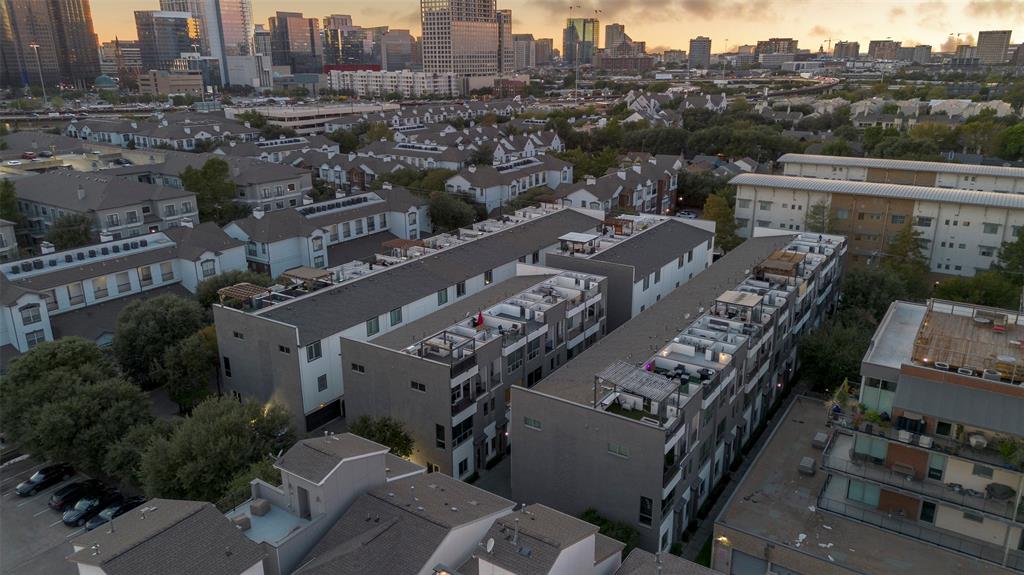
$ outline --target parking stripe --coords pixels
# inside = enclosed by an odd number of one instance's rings
[[[48,507],[34,514],[33,517],[37,517],[49,511],[49,509]]]
[[[20,508],[31,503],[38,501],[35,498],[41,495],[47,495],[55,491],[68,484],[77,480],[79,476],[73,476],[70,480],[66,482],[62,482],[48,489],[31,496],[24,502],[17,505],[18,508]]]
[[[81,533],[85,531],[84,527],[76,530],[69,534],[64,538],[69,539],[80,534]]]

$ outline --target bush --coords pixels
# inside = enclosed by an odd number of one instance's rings
[[[274,467],[274,461],[269,458],[264,458],[252,464],[233,478],[227,485],[224,495],[217,501],[216,505],[221,512],[227,512],[241,504],[251,497],[251,482],[255,479],[260,479],[273,486],[278,486],[282,484],[280,471]]]
[[[399,457],[407,457],[411,455],[414,447],[414,441],[401,420],[385,416],[376,418],[364,415],[360,417],[349,426],[349,432],[390,448],[391,453]]]
[[[627,545],[623,551],[623,556],[627,556],[639,543],[640,536],[638,531],[630,525],[623,523],[607,519],[602,516],[594,509],[588,509],[581,515],[581,519],[590,523],[598,526],[601,534],[617,540]]]

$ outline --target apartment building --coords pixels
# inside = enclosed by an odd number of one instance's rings
[[[6,220],[0,219],[0,262],[16,259],[19,253],[16,232],[16,223]]]
[[[292,160],[292,166],[308,168],[321,180],[335,186],[338,190],[355,192],[370,189],[372,184],[381,177],[413,166],[407,163],[388,156],[380,157],[363,155],[352,152],[345,154],[326,154],[315,151],[307,151]]]
[[[248,217],[231,222],[223,228],[226,234],[245,243],[248,269],[276,277],[290,269],[301,267],[320,269],[339,266],[378,253],[394,240],[399,240],[396,245],[405,245],[401,240],[417,240],[428,235],[431,229],[427,202],[403,189],[385,183],[381,190],[348,196],[339,194],[335,199],[316,203],[305,201],[301,207],[265,212],[259,207]]]
[[[340,144],[325,137],[316,135],[306,136],[286,137],[282,135],[276,139],[266,140],[262,138],[249,142],[240,142],[232,140],[223,144],[211,152],[217,155],[243,157],[274,163],[289,163],[288,158],[307,151],[316,151],[326,154],[336,154],[340,152]]]
[[[451,73],[439,73],[404,70],[387,71],[381,70],[355,70],[351,71],[331,70],[328,75],[328,86],[335,90],[348,90],[358,97],[384,97],[397,93],[406,98],[427,98],[431,97],[454,98],[462,95],[462,83],[461,76]]]
[[[112,520],[111,526],[86,532],[71,540],[73,552],[67,559],[76,566],[80,575],[115,575],[142,571],[229,575],[264,575],[265,550],[245,537],[209,502],[162,499],[151,499],[142,505]]]
[[[517,500],[540,502],[574,515],[593,507],[603,516],[637,528],[642,548],[662,552],[675,543],[758,426],[796,365],[796,337],[819,323],[836,300],[845,242],[840,236],[762,236],[744,243],[685,285],[619,328],[534,388],[512,388],[514,415],[509,436],[517,452],[512,461],[512,489]]]
[[[56,252],[51,244],[43,242],[41,256],[5,263],[1,268],[3,318],[0,322],[0,346],[11,346],[10,353],[24,353],[39,343],[67,336],[81,336],[103,345],[111,344],[117,313],[132,300],[164,293],[193,294],[199,282],[227,271],[245,269],[243,245],[225,234],[213,223],[195,225],[186,221],[184,226],[122,240],[112,240],[79,248]]]
[[[597,274],[608,278],[610,288],[607,296],[608,331],[613,330],[653,305],[711,266],[714,247],[714,223],[706,221],[685,221],[666,216],[647,215],[607,217],[600,232],[585,233],[575,232],[561,237],[558,251],[547,256],[550,265],[567,270]]]
[[[370,143],[359,150],[359,154],[380,158],[388,158],[402,162],[421,170],[442,169],[458,171],[471,163],[474,153],[478,150],[477,146],[460,144],[451,146],[434,143],[413,141],[393,142],[385,140]]]
[[[195,194],[179,188],[136,181],[110,173],[82,172],[59,170],[19,179],[17,183],[18,210],[27,220],[28,235],[35,241],[41,241],[60,217],[74,214],[89,216],[93,221],[93,231],[98,235],[108,234],[114,239],[133,237],[179,226],[187,218],[197,224],[199,219]]]
[[[255,111],[266,117],[269,124],[294,129],[298,135],[305,135],[321,133],[325,131],[325,126],[330,122],[349,115],[400,109],[397,103],[374,102],[367,103],[352,103],[309,106],[264,106],[249,108],[226,107],[224,111],[226,119],[234,119],[239,114],[251,111]]]
[[[488,213],[500,208],[524,193],[537,188],[557,189],[562,186],[571,185],[573,164],[543,153],[491,165],[470,165],[446,181],[445,188],[446,192],[469,196],[476,202],[484,205]]]
[[[521,210],[502,219],[476,223],[472,227],[400,245],[394,255],[377,254],[367,262],[350,262],[329,271],[326,282],[311,282],[298,288],[275,291],[248,300],[244,310],[215,305],[214,312],[222,361],[220,366],[228,389],[264,400],[277,399],[289,408],[300,430],[311,430],[344,413],[344,382],[352,374],[364,375],[368,367],[341,356],[341,339],[366,340],[402,327],[514,275],[519,258],[530,258],[532,263],[544,265],[545,254],[566,232],[595,230],[601,219],[584,210],[543,207]],[[437,296],[443,289],[451,295],[446,301]]]
[[[248,125],[213,114],[184,112],[164,113],[144,119],[108,118],[104,117],[71,120],[62,130],[65,136],[101,144],[108,144],[125,148],[130,145],[148,149],[160,147],[178,150],[191,151],[203,142],[221,142],[227,139],[245,142],[254,141],[260,138],[259,130],[252,128]]]
[[[1024,394],[1019,386],[1024,371],[1017,342],[1024,328],[1019,312],[930,299],[927,303],[893,302],[876,331],[861,364],[860,390],[847,406],[803,398],[793,405],[717,522],[713,567],[726,572],[751,572],[735,566],[761,566],[777,572],[824,573],[866,572],[884,574],[905,572],[1003,574],[1024,572],[1024,508],[1020,507],[1024,476],[1009,447],[1023,435]],[[755,489],[761,494],[755,504],[740,497]],[[848,553],[844,548],[885,550],[878,553]]]
[[[644,160],[640,160],[599,177],[588,175],[583,179],[559,190],[557,196],[564,205],[585,207],[610,212],[615,210],[627,213],[672,214],[677,204],[678,175],[686,167],[683,158],[667,155],[656,155]]]
[[[873,158],[841,157],[801,154],[785,154],[777,160],[783,167],[782,175],[810,178],[867,182],[1020,194],[1024,193],[1024,168],[968,164]]]
[[[422,30],[421,44],[423,71],[430,73],[453,74],[459,76],[496,76],[499,72],[499,25],[494,0],[421,0],[420,7]]]
[[[812,206],[827,205],[832,232],[848,235],[850,242],[851,256],[854,262],[872,262],[884,256],[892,239],[909,223],[921,234],[919,240],[930,269],[937,273],[968,276],[989,269],[1003,243],[1015,241],[1024,225],[1024,198],[1017,194],[907,185],[828,180],[802,177],[742,174],[729,181],[737,187],[736,214],[739,235],[749,236],[756,226],[798,231],[807,229],[807,222]]]

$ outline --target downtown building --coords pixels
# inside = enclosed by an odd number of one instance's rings
[[[239,78],[230,78],[230,71],[245,67],[255,53],[253,48],[254,26],[251,0],[160,0],[160,8],[165,11],[188,12],[194,20],[198,38],[198,51],[201,57],[213,59],[219,68],[219,77],[222,84],[250,84],[252,75],[238,71]]]
[[[7,0],[0,5],[0,87],[38,86],[40,81],[49,86],[61,83],[72,85],[80,89],[89,87],[100,73],[98,47],[93,27],[90,0]]]
[[[710,38],[702,36],[690,40],[689,49],[689,67],[702,68],[706,69],[710,66],[711,54],[711,47],[712,43]]]
[[[992,31],[983,31],[979,32],[977,44],[977,56],[981,64],[986,65],[995,65],[1004,64],[1007,60],[1008,50],[1012,34],[1012,30],[994,30]]]
[[[381,98],[397,93],[406,98],[423,98],[436,97],[455,98],[462,94],[462,82],[460,76],[450,73],[435,73],[406,70],[387,71],[379,70],[363,70],[347,71],[331,70],[328,74],[328,85],[329,89],[350,91],[354,96],[362,98]]]
[[[833,52],[833,57],[837,59],[851,60],[855,60],[859,58],[860,48],[859,42],[853,41],[839,41],[834,45]]]
[[[458,76],[496,76],[499,72],[501,55],[499,51],[499,23],[494,0],[420,0],[422,32],[421,43],[423,70],[429,73],[446,73]],[[509,41],[511,32],[509,27]]]
[[[199,44],[199,35],[197,22],[189,12],[173,11],[134,11],[141,62],[143,73],[152,70],[171,70],[184,53],[194,53]]]
[[[596,51],[600,44],[600,21],[595,18],[568,18],[563,33],[563,44],[562,57],[565,64],[571,66],[590,64]]]
[[[316,18],[304,18],[302,13],[277,11],[269,20],[272,62],[274,66],[288,66],[293,74],[309,73],[318,74],[322,72],[323,58],[323,43],[321,39],[320,24]]]
[[[639,531],[641,548],[654,552],[667,550],[677,541],[760,426],[796,367],[797,337],[819,324],[838,299],[838,284],[846,245],[843,237],[812,234],[786,235],[750,239],[700,274],[613,331],[580,356],[532,388],[513,387],[510,438],[516,449],[512,462],[512,491],[517,500],[538,502],[575,516],[592,507],[605,518],[623,523]]]

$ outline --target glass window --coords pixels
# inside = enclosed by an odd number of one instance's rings
[[[152,275],[152,271],[150,266],[144,266],[137,269],[140,280],[140,284],[143,286],[147,286],[152,284],[153,280]]]
[[[323,237],[317,236],[312,239],[312,247],[313,251],[319,251],[323,249]]]
[[[847,496],[848,500],[860,502],[872,507],[877,507],[879,502],[880,494],[880,489],[878,486],[851,479],[848,486]]]
[[[30,325],[41,321],[40,305],[35,304],[25,306],[20,309],[23,326],[24,325]]]
[[[993,468],[978,464],[973,464],[972,474],[976,476],[985,478],[990,479],[993,477]]]
[[[916,219],[916,226],[921,227],[931,227],[933,219],[932,217],[918,216]]]
[[[323,374],[318,377],[317,382],[318,388],[318,392],[322,392],[327,390],[328,385],[327,384],[327,374]]]
[[[457,297],[462,297],[466,295],[466,286],[465,281],[456,283],[456,293]]]
[[[46,290],[43,294],[47,309],[51,311],[58,309],[58,300],[57,302],[56,294],[54,290]]]
[[[996,223],[983,223],[983,233],[988,234],[999,234],[1000,224]]]
[[[934,523],[936,512],[936,503],[929,501],[922,501],[922,504],[920,514],[920,520],[929,523]]]
[[[379,333],[380,328],[379,325],[379,317],[375,317],[366,321],[366,334],[368,337]]]
[[[357,363],[352,363],[351,366],[352,371],[359,373],[365,373],[365,366],[362,365]]]
[[[389,317],[391,327],[402,323],[402,308],[396,308],[390,312]]]
[[[343,238],[350,238],[352,234],[351,233],[350,222],[345,222],[342,224]]]
[[[131,286],[130,277],[128,272],[119,272],[115,277],[118,288],[118,293],[125,293],[131,290]]]
[[[376,230],[376,219],[374,216],[366,217],[366,224],[368,232],[372,232]]]
[[[164,262],[160,264],[161,277],[161,281],[169,281],[174,279],[173,267],[171,262]]]
[[[448,301],[448,293],[447,288],[443,288],[437,292],[437,305],[440,306],[446,304]]]
[[[26,340],[28,348],[30,349],[41,343],[45,342],[45,334],[43,330],[35,330],[26,334]]]
[[[201,268],[203,277],[206,278],[213,276],[216,272],[216,264],[214,260],[205,260],[201,262]]]
[[[739,209],[746,209],[750,207],[751,203],[751,199],[736,199],[736,207]]]
[[[629,458],[629,451],[628,447],[619,444],[613,443],[608,443],[607,449],[609,453],[619,456]]]
[[[849,218],[849,209],[842,209],[840,208],[835,210],[836,219],[841,220],[845,220]]]
[[[307,358],[307,362],[311,362],[321,358],[322,356],[322,348],[320,340],[306,346]]]
[[[904,224],[906,220],[906,215],[894,214],[891,217],[891,223],[896,225],[900,225]]]
[[[484,284],[487,285],[491,284],[493,281],[493,270],[488,270],[484,272]]]
[[[92,279],[94,298],[99,299],[107,297],[108,295],[107,276],[102,276],[97,278]]]
[[[942,480],[946,463],[946,456],[939,454],[931,453],[929,455],[928,468],[928,479]]]
[[[439,424],[435,424],[435,443],[436,447],[441,449],[445,449],[446,445],[446,430],[444,425]]]
[[[653,500],[647,497],[641,496],[640,500],[639,523],[650,526],[653,520]]]
[[[226,377],[232,377],[230,360],[227,356],[223,356],[224,373]]]
[[[529,428],[537,430],[542,430],[543,426],[541,421],[533,418],[528,417],[524,417],[524,425]]]
[[[425,392],[426,390],[426,385],[422,383],[414,381],[411,381],[410,384],[411,389],[421,392]]]

